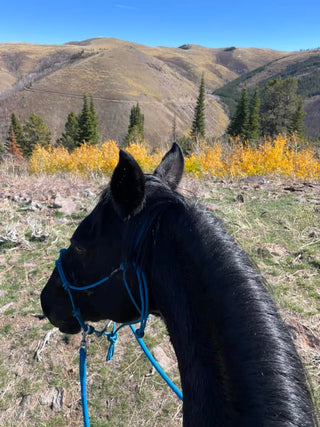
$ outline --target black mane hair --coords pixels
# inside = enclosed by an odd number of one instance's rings
[[[264,280],[244,250],[239,247],[223,226],[222,222],[196,202],[187,200],[176,191],[183,169],[181,149],[175,143],[153,175],[143,175],[141,169],[129,154],[120,151],[120,160],[111,181],[93,212],[83,221],[74,234],[76,242],[85,243],[89,239],[95,241],[93,254],[86,259],[78,255],[73,243],[64,256],[64,264],[75,274],[89,258],[92,269],[80,270],[86,284],[103,277],[122,263],[136,263],[144,271],[148,285],[150,314],[161,315],[165,323],[177,356],[184,398],[183,415],[184,427],[311,427],[318,426],[315,408],[303,365],[298,355],[288,328],[280,316]],[[136,321],[137,313],[119,277],[105,286],[90,295],[90,308],[82,293],[76,297],[85,320],[109,318],[118,322]],[[42,293],[42,305],[50,320],[63,331],[78,332],[79,328],[74,319],[57,276],[55,271]],[[139,299],[136,281],[128,277],[133,295]],[[96,221],[100,227],[93,227]]]
[[[306,420],[314,411],[306,384],[305,370],[298,356],[287,326],[276,310],[274,301],[267,284],[249,256],[224,229],[223,222],[197,202],[187,200],[178,193],[167,190],[160,186],[157,177],[146,176],[146,186],[149,190],[144,210],[131,221],[126,232],[124,252],[127,262],[134,260],[147,272],[151,283],[175,283],[175,287],[167,291],[172,303],[187,290],[181,288],[187,284],[188,300],[183,310],[174,310],[176,316],[184,316],[191,306],[194,324],[202,324],[206,328],[197,330],[198,351],[208,355],[208,364],[214,356],[219,383],[223,390],[223,398],[229,403],[228,412],[220,425],[234,425],[242,419],[243,426],[317,426],[316,416],[310,424]],[[159,270],[158,266],[167,263],[163,256],[169,246],[173,248],[183,247],[183,252],[174,249],[176,265],[182,266],[186,279],[182,285],[180,275],[176,273],[177,268]],[[163,290],[152,288],[152,298],[161,302]],[[255,411],[254,421],[239,416],[238,412],[245,414]],[[172,341],[177,333],[165,318]],[[192,378],[192,368],[187,373],[192,383],[197,383],[198,378]],[[186,368],[179,365],[182,378]],[[175,324],[183,324],[183,319],[175,319]],[[191,275],[194,270],[199,272],[198,278]],[[213,342],[213,348],[208,348],[208,342]],[[160,306],[160,312],[166,312],[165,308]],[[163,305],[171,305],[166,300]],[[191,260],[189,265],[185,260]]]

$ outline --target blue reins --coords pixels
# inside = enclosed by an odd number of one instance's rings
[[[55,264],[59,274],[62,283],[62,287],[65,289],[69,296],[72,308],[72,314],[77,320],[83,331],[82,341],[80,348],[79,367],[81,390],[81,397],[84,426],[89,427],[90,425],[87,403],[86,386],[86,357],[87,351],[86,336],[94,333],[98,336],[105,335],[110,343],[106,360],[107,361],[111,360],[114,354],[115,344],[118,338],[118,332],[125,326],[129,326],[141,348],[153,366],[179,399],[183,400],[182,393],[175,385],[165,373],[153,357],[142,339],[143,338],[146,325],[148,318],[148,311],[149,303],[147,281],[144,273],[140,267],[134,263],[131,264],[135,272],[138,282],[141,308],[137,303],[130,289],[126,275],[128,264],[123,263],[117,268],[110,273],[110,275],[92,284],[84,286],[75,286],[70,284],[65,275],[62,265],[62,258],[67,249],[61,249],[59,257]],[[108,324],[103,330],[99,331],[92,326],[85,323],[81,316],[80,309],[76,307],[72,293],[72,290],[77,291],[81,291],[91,289],[108,282],[113,276],[121,271],[123,280],[127,292],[133,304],[140,315],[140,319],[135,322],[124,323],[117,327],[115,322],[113,322],[112,330],[108,333]],[[140,323],[139,329],[135,329],[133,325]]]

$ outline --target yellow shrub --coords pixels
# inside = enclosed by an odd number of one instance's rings
[[[312,179],[320,179],[320,161],[316,157],[315,152],[309,149],[305,149],[295,154],[293,160],[294,174],[296,178],[309,180]]]
[[[205,175],[211,176],[224,177],[226,169],[226,163],[222,160],[223,152],[221,144],[215,143],[213,147],[209,146],[204,147],[202,151],[199,154],[199,160],[201,173]]]
[[[273,140],[268,139],[262,144],[257,147],[253,147],[249,145],[243,145],[239,140],[233,140],[230,146],[223,146],[216,142],[213,147],[202,145],[197,153],[192,153],[186,160],[186,170],[194,176],[199,177],[207,176],[228,178],[235,177],[243,177],[253,175],[266,175],[283,176],[302,179],[320,179],[320,163],[314,150],[306,149],[297,152],[294,148],[290,147],[290,141],[283,136],[279,136]]]
[[[144,143],[139,144],[135,143],[132,143],[124,149],[131,154],[135,159],[143,170],[145,172],[153,172],[161,160],[163,154],[160,149],[156,149],[152,154],[151,152],[151,148],[148,144]]]
[[[274,141],[266,141],[264,145],[261,146],[263,157],[264,173],[269,174],[274,174],[290,176],[292,173],[292,169],[293,167],[290,154],[290,150],[288,146],[287,140],[282,136],[278,136]]]
[[[200,178],[201,173],[201,169],[199,160],[196,156],[195,154],[191,154],[190,156],[185,158],[185,171],[194,177],[199,178]]]
[[[102,169],[103,173],[108,174],[106,175],[111,175],[118,162],[119,156],[119,149],[117,144],[116,141],[112,140],[108,140],[101,145],[100,149],[102,153],[103,163]]]
[[[249,145],[243,145],[239,140],[233,140],[230,145],[223,145],[217,142],[210,146],[203,143],[197,147],[197,152],[193,152],[185,158],[185,171],[196,178],[211,177],[219,177],[223,178],[242,177],[252,175],[266,175],[283,176],[307,180],[320,179],[320,163],[315,151],[310,148],[306,148],[299,151],[290,145],[290,141],[281,135],[273,140],[268,139],[256,148]],[[64,147],[46,148],[36,146],[30,159],[30,172],[53,173],[68,171],[75,174],[88,175],[95,173],[110,175],[118,162],[119,150],[116,141],[110,140],[101,144],[101,146],[83,144],[70,153]],[[132,143],[126,149],[137,161],[144,172],[151,172],[157,167],[164,153],[159,149],[152,151],[150,146],[145,143],[140,144]]]
[[[56,173],[62,171],[66,171],[70,170],[70,157],[68,152],[65,148],[61,147],[57,147],[55,148],[51,147],[45,148],[40,146],[36,146],[32,153],[30,160],[30,168],[31,172],[52,173]]]
[[[101,146],[87,144],[85,143],[78,147],[73,152],[69,153],[64,147],[53,147],[45,148],[37,146],[34,150],[30,159],[30,168],[31,172],[54,173],[67,171],[72,173],[86,176],[95,173],[102,173],[111,174],[118,161],[119,155],[119,150],[115,141],[105,141]]]

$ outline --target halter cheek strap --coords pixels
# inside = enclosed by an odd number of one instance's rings
[[[128,265],[123,263],[119,267],[112,271],[109,275],[98,281],[89,285],[79,286],[71,285],[65,276],[62,264],[62,258],[67,249],[64,248],[60,250],[59,257],[55,264],[59,274],[62,286],[65,289],[69,296],[72,308],[72,314],[77,320],[80,326],[87,335],[94,333],[100,336],[102,335],[106,335],[110,344],[107,360],[112,358],[114,351],[114,345],[118,337],[117,333],[122,327],[140,322],[140,327],[136,330],[137,338],[143,338],[148,316],[148,289],[145,275],[141,268],[134,263],[132,263],[138,281],[141,307],[137,303],[129,287],[126,276]],[[113,327],[111,332],[107,332],[108,327],[107,327],[100,331],[96,330],[93,326],[86,324],[81,317],[80,309],[76,307],[71,290],[82,291],[94,288],[109,281],[113,276],[121,271],[122,273],[123,281],[128,294],[133,304],[139,313],[141,318],[135,322],[125,323],[116,328],[116,322],[113,323]]]
[[[106,361],[111,360],[114,354],[115,344],[118,338],[118,331],[125,326],[129,325],[138,343],[153,366],[179,399],[183,399],[182,393],[175,385],[165,373],[154,358],[142,340],[148,317],[148,291],[146,278],[144,273],[136,263],[131,263],[138,281],[141,307],[140,308],[133,296],[127,281],[126,273],[127,271],[127,264],[122,264],[110,273],[110,275],[92,284],[84,286],[75,286],[70,284],[65,275],[62,264],[62,258],[67,249],[61,249],[59,257],[55,264],[61,280],[62,286],[68,294],[71,302],[73,316],[76,318],[83,331],[82,340],[79,352],[80,356],[79,361],[79,367],[81,391],[81,401],[84,427],[90,427],[86,389],[86,361],[87,349],[86,336],[94,333],[99,336],[105,335],[110,343],[106,359]],[[121,324],[118,328],[113,321],[112,331],[108,332],[109,324],[102,330],[98,331],[92,326],[85,323],[81,316],[80,309],[76,307],[72,292],[72,290],[77,291],[81,291],[94,288],[109,281],[111,277],[121,271],[122,273],[123,281],[128,294],[133,304],[141,316],[139,321]],[[133,325],[140,322],[140,327],[136,330]]]

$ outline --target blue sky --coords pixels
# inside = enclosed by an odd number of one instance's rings
[[[3,0],[0,9],[0,42],[19,41],[34,43],[62,44],[72,40],[82,40],[94,37],[114,37],[153,46],[179,46],[186,43],[192,43],[210,47],[226,47],[230,46],[251,47],[259,47],[290,51],[320,47],[320,0],[270,0],[263,1],[211,0],[170,0],[150,1],[140,0],[93,0],[89,1],[59,0],[43,1],[33,0]]]

